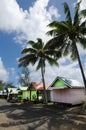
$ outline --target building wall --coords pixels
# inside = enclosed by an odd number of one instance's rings
[[[62,81],[58,79],[53,85],[55,87],[66,86],[66,84]]]
[[[19,99],[28,99],[26,98],[30,99],[30,91],[29,90],[27,91],[28,90],[22,91],[21,90],[21,94],[17,96],[21,98]],[[36,99],[34,98],[37,98],[36,90],[31,90],[31,99],[32,101]]]
[[[56,102],[64,103],[68,103],[73,105],[83,103],[81,102],[85,101],[85,96],[84,89],[82,88],[67,88],[63,89],[55,89],[51,90],[50,94],[51,92],[51,101]]]

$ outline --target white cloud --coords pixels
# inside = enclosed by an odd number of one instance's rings
[[[10,32],[15,31],[20,31],[21,29],[22,24],[25,16],[25,14],[21,8],[19,8],[19,6],[15,0],[9,0],[9,3],[8,0],[3,0],[2,2],[1,0],[0,9],[0,18],[1,16],[0,25],[0,29],[5,31],[9,31],[7,32],[12,31]]]
[[[39,37],[46,41],[48,38],[45,34],[48,30],[47,25],[52,21],[52,17],[54,16],[58,18],[59,16],[58,12],[54,6],[50,7],[49,7],[48,11],[47,8],[49,0],[37,0],[32,7],[31,6],[27,12],[27,16],[25,20],[24,19],[24,23],[23,30],[22,29],[24,36],[25,34],[26,39],[31,40],[37,40],[35,39]],[[52,12],[54,13],[51,13]],[[20,39],[20,36],[19,37]]]
[[[4,81],[4,82],[8,81],[8,73],[4,66],[1,58],[0,59],[0,80]]]
[[[60,15],[57,9],[52,5],[53,6],[49,7],[49,12],[51,16],[54,16],[58,18],[59,16],[60,18]]]
[[[16,0],[9,0],[9,3],[8,0],[4,0],[0,2],[3,4],[0,4],[0,30],[5,30],[3,31],[11,32],[15,31],[17,34],[15,38],[15,39],[17,42],[21,42],[23,40],[34,40],[39,37],[40,37],[45,40],[46,39],[48,38],[45,35],[45,34],[48,30],[47,29],[49,28],[45,27],[51,22],[53,16],[58,18],[60,16],[57,9],[53,6],[51,6],[47,9],[48,4],[49,0],[38,0],[34,2],[33,6],[28,9],[29,10],[24,10],[21,8],[19,6]]]
[[[86,9],[86,0],[82,0],[80,7],[82,9],[80,10],[85,9]],[[77,0],[79,1],[81,0]]]

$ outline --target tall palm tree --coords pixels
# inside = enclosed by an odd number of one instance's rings
[[[38,42],[31,41],[30,40],[27,44],[31,46],[30,48],[26,48],[22,50],[22,54],[24,54],[24,55],[23,57],[19,59],[19,66],[23,66],[25,67],[29,65],[31,63],[33,66],[37,61],[37,65],[36,70],[41,69],[42,79],[44,90],[44,94],[43,99],[44,97],[44,103],[47,103],[46,89],[45,86],[44,74],[45,72],[45,61],[47,60],[50,65],[54,65],[52,64],[58,65],[57,61],[54,59],[55,58],[51,56],[55,53],[56,53],[55,51],[51,50],[49,50],[42,40],[43,39],[38,38],[37,41]]]
[[[76,4],[75,9],[74,17],[71,16],[71,14],[68,4],[66,3],[62,4],[64,5],[64,12],[66,16],[66,19],[63,21],[54,21],[48,25],[48,26],[53,29],[49,31],[48,30],[47,34],[53,36],[53,37],[50,41],[49,40],[47,44],[50,48],[54,48],[53,49],[57,47],[61,52],[64,55],[68,55],[70,52],[72,60],[74,60],[78,59],[79,64],[81,71],[83,79],[83,80],[85,87],[85,93],[86,91],[86,81],[84,73],[81,62],[77,46],[77,44],[80,44],[85,50],[86,48],[86,9],[82,10],[80,10],[80,5],[81,1]]]

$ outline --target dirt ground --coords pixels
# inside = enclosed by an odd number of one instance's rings
[[[0,130],[86,130],[86,111],[84,112],[82,108],[82,106],[74,106],[72,107],[59,104],[55,105],[49,104],[51,105],[33,104],[15,104],[7,103],[6,100],[0,100]]]

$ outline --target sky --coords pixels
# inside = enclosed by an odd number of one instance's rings
[[[2,80],[5,82],[11,82],[18,87],[19,83],[18,81],[19,77],[19,72],[20,74],[21,70],[18,66],[18,60],[22,55],[21,56],[21,51],[25,46],[27,41],[31,40],[36,41],[37,38],[42,38],[43,41],[46,42],[51,38],[45,34],[50,29],[46,26],[54,20],[64,20],[65,16],[63,12],[63,7],[62,3],[67,2],[70,6],[72,14],[73,16],[73,10],[74,4],[79,0],[0,0],[1,4],[0,5],[0,80]],[[52,67],[47,63],[46,62],[45,80],[47,83],[51,83],[58,76],[75,79],[79,81],[83,84],[81,73],[77,61],[73,62],[71,60],[69,56],[65,57],[62,57],[58,62],[60,67],[52,66]],[[41,75],[40,70],[38,72],[34,70],[36,66],[29,66],[30,74],[30,78],[31,82],[34,81],[41,82]],[[86,50],[82,50],[84,49],[80,47],[82,46],[78,46],[80,56],[84,71],[86,77]],[[82,9],[86,8],[86,0],[82,0],[81,6],[81,10]]]

